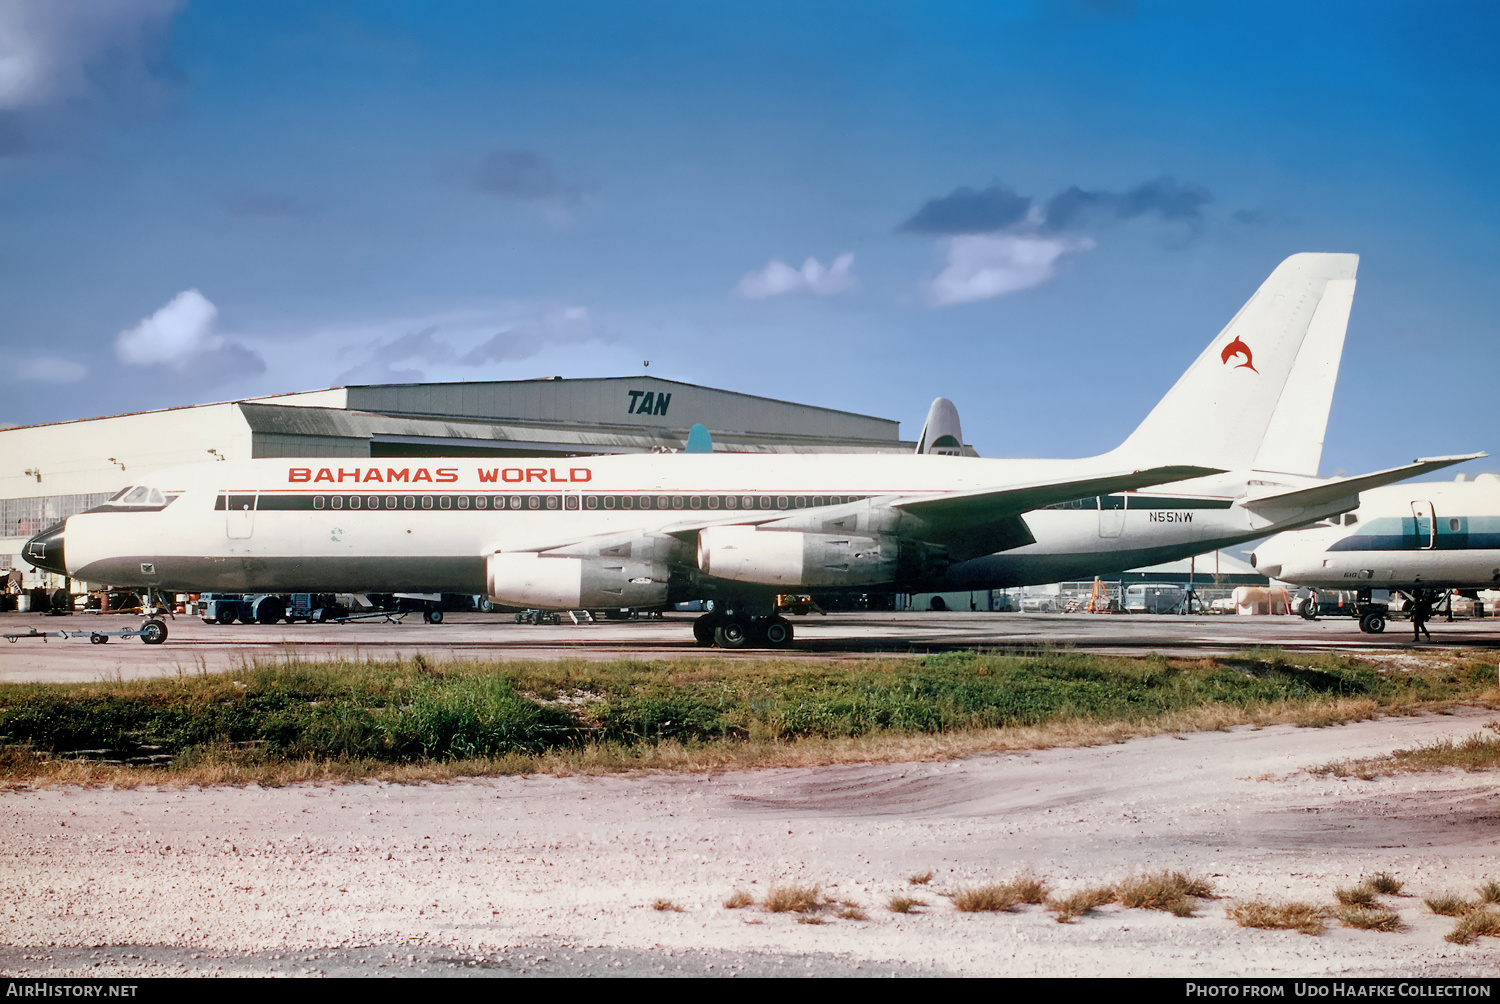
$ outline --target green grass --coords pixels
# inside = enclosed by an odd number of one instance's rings
[[[658,752],[669,748],[703,765],[732,762],[737,748],[894,737],[953,735],[1000,728],[1147,723],[1209,710],[1220,717],[1170,727],[1219,727],[1258,715],[1316,725],[1467,698],[1493,688],[1493,668],[1478,661],[1389,674],[1358,660],[1322,655],[1295,666],[1274,651],[1221,660],[1178,661],[1100,657],[1063,651],[1024,656],[971,653],[856,662],[724,661],[717,660],[431,664],[421,657],[391,662],[261,663],[235,672],[77,685],[0,685],[0,778],[38,777],[48,773],[44,762],[74,750],[107,750],[117,759],[154,751],[181,774],[209,764],[234,763],[245,770],[231,779],[251,780],[258,765],[344,763],[344,776],[368,776],[386,765],[476,763],[480,772],[541,770],[541,758],[566,754],[576,768],[592,762],[607,769],[663,765]]]

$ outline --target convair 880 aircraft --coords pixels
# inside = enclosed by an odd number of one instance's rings
[[[694,624],[698,641],[728,647],[790,644],[791,624],[773,613],[775,594],[813,590],[913,590],[1054,581],[1059,567],[1094,572],[1196,553],[1354,508],[1358,491],[1468,458],[1437,459],[1358,478],[1319,482],[1315,475],[1354,286],[1355,255],[1301,254],[1284,261],[1120,448],[1097,457],[1072,460],[1007,460],[944,456],[635,455],[521,462],[277,459],[184,468],[139,486],[30,540],[26,557],[37,566],[95,583],[174,591],[385,591],[483,593],[499,604],[531,608],[650,607],[712,597],[718,609]]]

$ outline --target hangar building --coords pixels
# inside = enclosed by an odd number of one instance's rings
[[[64,518],[98,505],[120,488],[165,468],[197,463],[274,457],[567,456],[682,450],[693,423],[709,429],[717,452],[906,453],[916,444],[900,440],[898,421],[749,395],[649,376],[567,379],[559,377],[514,381],[365,385],[0,430],[0,571],[22,569],[26,586],[54,585],[19,558],[26,540]]]

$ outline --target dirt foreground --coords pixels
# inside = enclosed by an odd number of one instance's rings
[[[443,785],[363,785],[164,790],[48,789],[0,793],[0,971],[8,975],[598,975],[1489,976],[1500,970],[1500,938],[1459,947],[1442,940],[1455,921],[1429,914],[1420,897],[1500,878],[1500,800],[1494,775],[1452,772],[1366,779],[1311,776],[1300,768],[1478,732],[1495,711],[1470,710],[1317,729],[1279,727],[1143,739],[1117,745],[927,763],[685,775],[489,779]],[[1065,926],[1034,905],[1003,914],[959,914],[942,893],[1031,870],[1062,891],[1163,867],[1207,875],[1225,899],[1201,902],[1193,918],[1110,906]],[[1256,896],[1332,903],[1334,890],[1384,870],[1405,881],[1407,895],[1385,898],[1407,926],[1397,934],[1331,927],[1321,937],[1240,928],[1224,916],[1227,902]],[[799,923],[796,915],[722,905],[736,888],[760,898],[774,883],[817,883],[828,898],[860,904],[868,919]],[[895,894],[926,900],[926,909],[898,915],[885,906]],[[911,886],[907,877],[931,871],[930,885]]]

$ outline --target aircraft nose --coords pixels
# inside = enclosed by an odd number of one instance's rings
[[[1280,577],[1282,570],[1282,562],[1273,549],[1267,550],[1258,549],[1251,554],[1250,559],[1251,566],[1261,574],[1273,579]]]
[[[68,574],[64,558],[64,534],[66,521],[55,525],[30,539],[25,547],[24,556],[29,563],[37,568],[66,576]]]

